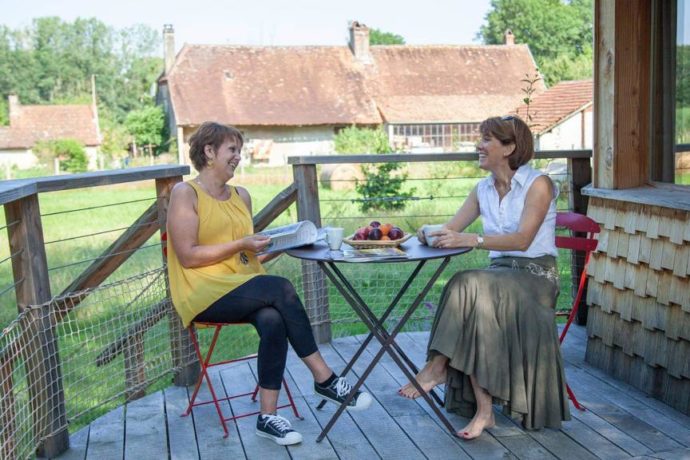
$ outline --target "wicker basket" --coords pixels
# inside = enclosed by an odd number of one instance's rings
[[[362,249],[378,248],[387,247],[398,247],[404,242],[411,238],[413,235],[407,232],[402,238],[395,240],[353,240],[354,234],[348,237],[343,239],[343,242],[353,247],[353,248]]]

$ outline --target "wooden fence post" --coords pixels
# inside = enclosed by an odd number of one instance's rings
[[[26,341],[23,354],[26,358],[25,362],[36,441],[42,440],[37,446],[37,455],[52,458],[67,450],[69,446],[69,439],[61,367],[58,351],[58,345],[55,335],[55,318],[49,307],[30,309],[26,320],[27,330],[22,331]],[[12,259],[12,265],[18,309],[21,312],[32,306],[44,304],[51,299],[51,294],[40,211],[37,194],[32,194],[18,200],[5,204],[6,221],[10,224],[8,230],[10,253],[15,255]]]
[[[568,164],[571,180],[569,203],[570,209],[580,214],[587,215],[588,197],[581,193],[581,189],[592,182],[592,170],[590,162],[590,158],[568,158]],[[585,257],[583,251],[573,251],[571,257],[571,276],[572,284],[571,289],[573,298],[576,296],[584,264]],[[586,302],[587,294],[587,287],[585,286],[578,310],[577,320],[577,324],[582,325],[586,325],[588,309]],[[577,233],[577,236],[585,237],[586,235],[582,233]]]
[[[185,329],[179,316],[171,303],[169,315],[170,341],[173,366],[179,370],[174,377],[174,385],[179,386],[188,386],[193,384],[197,381],[200,371],[200,366],[188,333]],[[158,219],[161,235],[166,231],[167,213],[171,190],[175,184],[182,181],[182,176],[172,177],[173,178],[156,179],[156,186],[158,209]],[[168,278],[166,273],[165,280],[167,297],[171,298]],[[166,264],[165,257],[161,254]]]
[[[324,275],[315,262],[302,261],[302,280],[304,288],[304,302],[311,322],[314,335],[317,343],[326,343],[331,341],[331,332],[328,297],[328,293]],[[293,166],[293,175],[295,184],[297,188],[297,210],[298,220],[311,220],[317,227],[321,227],[321,220],[319,203],[317,173],[315,164],[298,164]]]

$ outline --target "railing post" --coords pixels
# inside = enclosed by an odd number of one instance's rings
[[[568,163],[571,180],[569,206],[572,211],[585,215],[587,214],[588,196],[581,194],[581,189],[592,181],[592,170],[590,162],[590,158],[569,158]],[[571,278],[572,282],[571,289],[573,298],[576,296],[584,264],[585,254],[581,251],[571,251]],[[586,324],[588,308],[586,302],[586,285],[578,308],[577,322],[580,326]],[[587,235],[577,232],[577,236],[585,237]]]
[[[69,441],[61,367],[55,333],[55,319],[49,306],[29,310],[27,320],[28,330],[23,331],[26,341],[24,353],[35,435],[38,443],[37,456],[55,457],[69,448]],[[38,197],[35,193],[4,205],[7,223],[16,223],[8,227],[10,253],[15,255],[12,259],[12,265],[18,309],[21,312],[32,306],[43,305],[51,299],[51,294]]]
[[[304,289],[304,302],[311,322],[314,335],[317,343],[326,343],[331,341],[331,332],[328,297],[328,293],[324,275],[315,262],[302,261],[302,278]],[[299,164],[293,166],[293,175],[295,184],[297,188],[297,210],[298,220],[311,220],[317,227],[321,227],[321,222],[316,164]]]
[[[171,350],[173,365],[178,371],[174,377],[174,385],[179,386],[188,386],[196,383],[200,370],[199,362],[194,352],[193,346],[179,316],[170,303],[169,319]],[[167,212],[171,191],[175,184],[182,181],[182,175],[170,178],[156,179],[156,186],[158,209],[158,218],[161,234],[166,231]],[[166,273],[165,280],[167,297],[171,298],[168,278]],[[166,263],[165,257],[161,253],[164,263]]]

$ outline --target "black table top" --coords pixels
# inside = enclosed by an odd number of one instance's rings
[[[420,243],[416,237],[413,237],[401,244],[400,249],[407,253],[408,258],[404,258],[362,261],[360,262],[342,259],[342,252],[334,251],[330,250],[327,244],[322,241],[318,241],[314,244],[292,249],[285,251],[289,255],[301,259],[313,261],[355,263],[393,263],[417,261],[434,259],[457,255],[468,252],[473,249],[468,247],[446,249],[429,247]],[[350,248],[347,244],[343,243],[341,250]]]

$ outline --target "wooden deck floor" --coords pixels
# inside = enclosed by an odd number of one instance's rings
[[[196,407],[192,417],[180,417],[187,403],[188,389],[171,387],[112,411],[71,436],[71,448],[61,459],[253,459],[415,459],[420,458],[457,459],[520,458],[607,459],[640,458],[690,459],[690,418],[589,366],[583,361],[585,346],[585,328],[573,327],[563,348],[568,382],[588,411],[580,412],[571,406],[573,419],[560,430],[524,431],[518,423],[496,412],[497,426],[477,440],[466,442],[450,436],[423,401],[410,401],[397,396],[396,391],[405,379],[389,357],[367,378],[366,387],[376,398],[372,407],[364,412],[343,415],[323,442],[316,444],[315,439],[335,409],[331,404],[317,412],[310,374],[294,354],[290,353],[287,378],[305,421],[293,420],[293,426],[304,435],[304,443],[291,447],[281,447],[254,434],[255,417],[240,419],[237,424],[230,423],[231,435],[225,439],[214,409],[210,406]],[[215,375],[216,387],[234,393],[253,388],[255,371],[247,363],[224,367]],[[342,369],[362,338],[350,337],[322,346],[320,350],[336,371]],[[398,340],[415,362],[422,363],[428,333],[408,333]],[[243,398],[223,407],[227,410],[243,411],[256,405]],[[450,421],[459,429],[467,423],[466,418],[450,415]],[[362,372],[368,360],[362,359],[354,372]],[[284,409],[282,414],[292,421],[292,414]],[[379,349],[370,345],[370,352]]]

